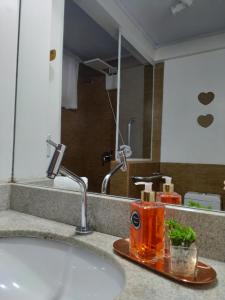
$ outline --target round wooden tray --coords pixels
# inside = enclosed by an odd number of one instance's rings
[[[120,239],[115,241],[113,245],[114,251],[118,254],[142,266],[146,268],[169,278],[176,281],[188,284],[197,285],[203,285],[210,284],[216,281],[216,271],[210,266],[198,261],[195,274],[193,277],[184,277],[178,276],[172,273],[170,269],[170,257],[165,257],[149,262],[144,262],[134,256],[134,255],[130,254],[129,247],[129,239]]]

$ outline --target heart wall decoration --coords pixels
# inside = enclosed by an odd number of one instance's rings
[[[213,122],[214,120],[214,116],[212,114],[208,114],[206,115],[200,115],[197,119],[198,124],[202,127],[206,128],[210,126]]]
[[[206,105],[210,104],[214,99],[215,98],[215,94],[212,92],[208,92],[206,93],[202,92],[198,95],[198,99],[201,104]]]

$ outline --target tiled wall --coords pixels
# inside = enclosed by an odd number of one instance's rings
[[[160,163],[160,169],[161,173],[172,177],[176,192],[177,192],[183,196],[186,192],[191,191],[202,193],[213,193],[221,195],[222,203],[222,209],[225,209],[225,194],[223,188],[223,182],[225,179],[225,165],[201,164],[193,164],[171,163]]]
[[[154,66],[154,90],[153,111],[153,120],[152,141],[152,153],[151,157],[153,162],[159,162],[160,160],[161,144],[161,137],[162,119],[162,115],[163,95],[163,91],[164,69],[164,63],[159,63]]]
[[[144,67],[144,110],[143,139],[143,158],[148,159],[151,155],[151,147],[152,139],[150,138],[152,133],[152,124],[153,96],[153,81],[154,83],[153,76],[153,66],[149,65],[148,65]]]
[[[101,183],[105,175],[110,171],[110,163],[103,165],[101,159],[102,153],[106,151],[114,151],[115,147],[115,125],[112,112],[110,107],[109,102],[105,88],[105,77],[98,72],[94,72],[88,68],[80,65],[78,88],[78,110],[62,110],[62,143],[68,146],[64,157],[63,163],[67,168],[81,176],[86,176],[89,180],[89,190],[100,193]],[[110,93],[111,100],[114,107],[116,106],[116,90],[111,90]]]
[[[110,185],[110,194],[124,196],[134,198],[140,198],[140,191],[144,188],[141,186],[135,186],[131,178],[133,176],[151,176],[155,172],[159,172],[164,175],[172,177],[176,192],[180,194],[184,197],[184,194],[191,191],[202,193],[213,193],[221,195],[221,209],[225,210],[225,193],[223,189],[223,182],[225,179],[225,166],[222,165],[198,164],[164,163],[156,163],[148,161],[134,161],[128,161],[128,168],[127,172],[118,172],[111,178]],[[162,185],[156,184],[156,182],[153,186],[154,191],[162,190]],[[112,168],[116,162],[112,162]]]

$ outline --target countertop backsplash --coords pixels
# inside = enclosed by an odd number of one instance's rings
[[[71,225],[78,225],[80,222],[80,197],[79,193],[68,191],[63,191],[49,188],[33,187],[20,184],[2,184],[0,187],[0,210],[5,210],[10,209],[27,214]],[[225,213],[210,212],[205,210],[189,209],[181,207],[171,206],[166,207],[166,218],[173,217],[186,225],[193,226],[197,233],[197,241],[199,249],[199,255],[208,258],[225,261]],[[126,198],[88,193],[88,218],[90,225],[96,231],[124,238],[129,236],[130,200]]]
[[[10,207],[10,200],[11,188],[11,184],[7,184],[3,183],[1,184],[0,185],[0,211],[9,209]]]

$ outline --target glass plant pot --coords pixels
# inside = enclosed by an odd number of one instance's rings
[[[165,245],[164,256],[166,257],[170,257],[170,239],[168,235],[169,229],[169,227],[166,223],[165,228]]]
[[[194,276],[197,264],[198,258],[198,253],[196,245],[193,242],[190,247],[178,246],[170,245],[170,254],[171,262],[170,264],[171,272],[176,275],[185,277]]]

